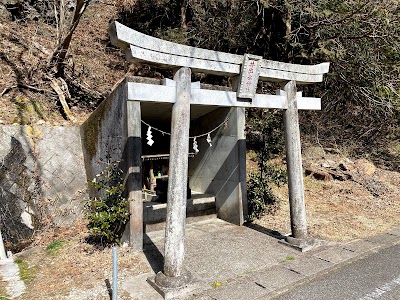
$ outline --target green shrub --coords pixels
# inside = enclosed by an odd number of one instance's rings
[[[111,163],[107,163],[105,170],[98,174],[93,180],[89,181],[90,185],[95,188],[99,196],[93,198],[89,198],[85,206],[85,212],[88,219],[88,227],[93,237],[94,238],[102,243],[118,243],[129,217],[129,201],[123,197],[124,188],[123,181],[123,173],[119,166],[119,162],[113,162]]]
[[[272,214],[275,213],[278,208],[279,199],[273,194],[272,190],[269,185],[269,177],[261,176],[260,172],[250,175],[250,178],[247,183],[248,211],[249,209],[248,221],[253,221],[260,218],[268,213]]]
[[[252,155],[253,159],[257,161],[258,165],[258,173],[251,174],[247,183],[248,203],[248,211],[249,209],[248,221],[253,221],[260,218],[266,214],[274,214],[279,207],[278,198],[272,193],[271,184],[274,184],[279,187],[287,182],[287,176],[286,169],[277,164],[272,164],[271,160],[282,154],[284,148],[284,144],[282,122],[282,112],[276,110],[256,109],[246,110],[247,124],[247,134],[246,136],[248,148],[255,152]]]

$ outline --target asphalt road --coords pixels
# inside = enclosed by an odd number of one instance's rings
[[[399,244],[372,254],[367,257],[344,266],[328,274],[303,285],[273,299],[276,300],[299,300],[303,299],[312,300],[327,300],[332,299],[339,300],[344,299],[367,300],[400,300],[400,244]]]

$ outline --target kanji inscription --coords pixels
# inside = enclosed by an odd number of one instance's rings
[[[240,98],[247,98],[254,99],[256,92],[257,85],[259,76],[260,64],[262,57],[246,54],[244,56],[244,62],[243,62],[239,89],[238,87],[237,96]]]

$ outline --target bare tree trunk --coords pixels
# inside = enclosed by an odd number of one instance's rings
[[[286,28],[285,33],[285,37],[286,41],[285,42],[285,53],[287,58],[292,56],[290,55],[291,49],[290,43],[292,28],[292,9],[291,5],[288,0],[285,0],[285,8],[286,12],[285,19],[285,26]]]
[[[71,24],[68,29],[67,34],[61,38],[57,46],[50,57],[47,66],[50,70],[54,65],[57,77],[62,77],[64,72],[64,63],[69,46],[74,32],[79,23],[81,17],[85,11],[90,1],[91,0],[77,0],[76,8]],[[61,27],[61,21],[60,23],[60,37],[63,30]]]
[[[182,0],[181,7],[181,28],[184,33],[186,33],[187,29],[187,14],[188,0]]]

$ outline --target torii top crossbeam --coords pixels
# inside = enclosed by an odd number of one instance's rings
[[[125,50],[128,61],[146,61],[160,66],[169,67],[189,67],[195,72],[199,72],[218,75],[235,76],[241,74],[241,67],[244,61],[243,56],[193,47],[170,42],[146,35],[123,25],[117,22],[113,22],[110,26],[111,43]],[[329,63],[323,63],[315,65],[303,65],[278,62],[257,57],[260,62],[259,79],[267,81],[289,81],[294,80],[298,84],[309,84],[322,82],[324,74],[329,71]]]

